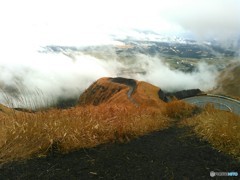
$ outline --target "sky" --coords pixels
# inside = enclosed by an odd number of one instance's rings
[[[56,100],[60,97],[68,98],[77,97],[93,82],[102,77],[114,77],[118,75],[120,69],[130,67],[117,61],[113,49],[109,49],[112,59],[99,59],[92,56],[79,53],[74,60],[63,54],[40,53],[41,47],[49,45],[74,46],[82,46],[116,44],[121,44],[117,39],[125,39],[129,37],[138,40],[146,39],[154,36],[142,32],[150,32],[165,36],[191,36],[200,42],[212,39],[219,41],[224,45],[233,44],[237,45],[240,33],[240,0],[234,0],[9,0],[0,2],[0,90],[8,91],[7,94],[17,98],[20,94],[36,101],[36,90],[42,92],[47,98]],[[186,73],[171,69],[168,65],[164,64],[161,58],[147,56],[139,53],[137,62],[131,64],[132,68],[140,66],[146,71],[146,75],[141,75],[130,77],[146,81],[166,90],[178,90],[201,87],[203,91],[215,87],[217,74],[216,68],[202,63],[197,64],[198,71],[191,73]],[[17,90],[20,83],[27,91],[22,93]],[[0,103],[4,103],[4,97],[0,94]]]
[[[1,44],[5,44],[25,43],[32,47],[37,47],[41,45],[53,44],[58,45],[85,45],[117,43],[113,41],[112,36],[124,38],[130,35],[138,37],[135,30],[149,30],[157,33],[171,35],[176,34],[191,33],[200,40],[212,37],[222,40],[234,39],[240,33],[240,1],[236,0],[147,0],[55,0],[9,0],[0,2]]]

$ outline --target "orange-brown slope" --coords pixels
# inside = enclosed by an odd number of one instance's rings
[[[135,92],[132,96],[135,101],[137,102],[142,106],[152,107],[159,108],[165,108],[165,105],[166,103],[160,99],[159,98],[158,91],[161,89],[153,85],[143,81],[138,81],[137,84],[137,88]]]
[[[122,101],[126,101],[129,99],[124,95],[123,97],[123,94],[128,92],[128,87],[125,85],[117,83],[114,83],[109,80],[109,78],[101,78],[95,82],[87,89],[85,91],[80,97],[79,100],[79,105],[98,105],[107,102],[111,102],[113,97],[113,96],[122,97],[119,101],[119,103]]]
[[[12,112],[13,110],[12,109],[5,106],[1,104],[0,105],[0,114],[8,114]]]
[[[231,96],[236,97],[240,97],[240,75],[239,77],[240,71],[240,63],[236,63],[234,64],[233,64],[228,67],[219,75],[218,80],[218,84],[217,88],[212,91],[214,93],[222,94]]]
[[[114,104],[123,104],[126,106],[137,106],[135,107],[142,106],[160,108],[164,108],[166,103],[161,100],[158,95],[159,88],[148,83],[140,81],[134,81],[136,82],[136,86],[134,89],[131,85],[114,82],[111,80],[115,78],[101,78],[91,85],[80,97],[79,101],[79,105],[98,105],[103,103]],[[134,90],[129,97],[129,91],[131,91],[131,89]],[[125,79],[126,83],[129,79]],[[124,78],[121,79],[124,80]]]

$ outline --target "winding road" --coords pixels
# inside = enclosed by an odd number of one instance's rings
[[[216,109],[224,110],[227,111],[240,115],[240,101],[232,98],[220,95],[208,94],[202,94],[200,95],[193,96],[191,97],[183,98],[182,100],[188,103],[197,105],[199,107],[203,107],[208,104],[213,104]],[[123,84],[128,86],[129,88],[127,95],[130,101],[137,106],[138,106],[138,103],[131,97],[137,86],[137,85],[136,81],[132,79],[128,79],[120,77],[116,78],[110,78],[109,80],[113,82]]]
[[[191,104],[194,104],[200,107],[204,107],[205,105],[209,103],[214,105],[215,108],[218,109],[232,112],[238,115],[240,115],[240,101],[235,99],[230,98],[225,96],[209,94],[205,94],[207,95],[203,95],[195,96],[183,99],[182,100]]]
[[[127,93],[128,98],[134,105],[138,107],[139,106],[137,102],[132,98],[132,94],[133,94],[137,87],[137,84],[135,80],[134,79],[130,79],[119,77],[115,78],[109,78],[110,81],[113,82],[121,84],[123,84],[129,87],[129,91]]]

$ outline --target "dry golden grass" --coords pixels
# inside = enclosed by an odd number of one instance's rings
[[[126,95],[128,91],[128,86],[122,84],[116,83],[109,81],[109,78],[101,78],[94,83],[80,96],[79,103],[81,105],[98,105],[102,103],[108,102],[109,103],[113,102],[114,104],[124,102],[125,100],[125,102],[129,101],[127,96]]]
[[[201,137],[202,139],[206,140],[214,146],[217,149],[240,159],[240,117],[232,113],[224,111],[214,109],[214,107],[208,104],[200,113],[196,114],[195,112],[200,112],[199,109],[182,101],[172,101],[166,105],[166,111],[162,114],[170,118],[177,119],[181,119],[179,124],[192,127],[195,133]]]
[[[166,108],[163,114],[168,117],[170,118],[177,119],[181,119],[191,117],[194,113],[194,112],[198,110],[198,108],[197,107],[180,100],[174,100],[166,104]]]
[[[152,131],[163,129],[168,127],[170,123],[169,119],[162,116],[160,111],[158,111],[151,109],[127,107],[121,104],[113,106],[104,104],[97,106],[78,107],[66,110],[60,110],[54,109],[43,112],[31,113],[14,111],[10,114],[2,113],[0,115],[0,163],[4,163],[9,161],[37,156],[46,155],[53,147],[57,147],[60,152],[67,152],[78,148],[91,147],[104,143],[116,141],[120,141],[123,142],[131,138],[145,134]]]
[[[181,123],[188,126],[192,126],[195,132],[202,138],[208,141],[217,149],[224,152],[232,155],[240,159],[240,116],[238,116],[232,113],[224,111],[217,110],[212,107],[213,106],[208,105],[205,109],[204,112],[190,119],[186,119]]]
[[[214,109],[208,106],[202,113],[189,118],[193,114],[197,108],[181,101],[174,101],[169,103],[165,104],[166,107],[163,113],[155,108],[149,108],[146,106],[141,106],[137,108],[126,104],[118,104],[112,105],[104,104],[97,106],[92,106],[78,107],[66,110],[52,109],[47,111],[34,113],[20,112],[15,111],[5,108],[5,112],[0,110],[0,164],[14,160],[23,159],[35,156],[43,156],[51,152],[53,148],[57,148],[59,152],[65,153],[80,148],[93,147],[100,144],[117,141],[124,142],[147,133],[169,127],[172,123],[171,119],[185,119],[179,123],[193,127],[194,131],[202,138],[207,140],[217,149],[240,158],[240,117],[228,112],[220,111]]]
[[[13,160],[27,158],[31,156],[37,156],[46,154],[57,148],[61,152],[67,152],[75,149],[95,146],[99,144],[115,141],[119,141],[123,142],[131,138],[168,127],[172,123],[170,119],[165,117],[161,114],[165,107],[165,103],[158,98],[158,88],[150,84],[142,82],[138,83],[138,88],[134,93],[133,98],[139,103],[137,107],[129,99],[127,95],[129,87],[125,85],[109,81],[108,78],[101,78],[87,89],[80,98],[80,105],[84,105],[84,107],[79,106],[71,109],[63,110],[52,109],[47,111],[34,113],[22,112],[18,112],[10,109],[3,106],[0,115],[0,163],[2,163]]]
[[[116,83],[109,81],[109,78],[101,78],[90,86],[80,97],[79,102],[80,105],[98,105],[102,103],[107,103],[112,105],[117,104],[128,104],[126,105],[131,106],[135,107],[135,104],[131,101],[127,95],[129,88],[127,85]],[[159,99],[158,94],[159,88],[148,83],[140,81],[136,81],[137,83],[137,87],[132,95],[132,99],[135,101],[138,106],[145,106],[153,108],[155,108],[163,110],[165,107],[166,103]]]
[[[162,111],[166,110],[165,109],[166,103],[160,99],[159,98],[158,94],[159,88],[155,86],[145,82],[141,81],[137,81],[137,88],[133,94],[132,97],[140,106],[145,107],[143,106],[147,107],[156,108]]]
[[[45,155],[54,150],[64,153],[77,149],[96,146],[104,143],[117,141],[124,142],[132,138],[154,131],[166,128],[170,126],[174,120],[186,119],[180,122],[185,125],[192,126],[197,134],[211,143],[218,149],[240,158],[240,117],[230,113],[215,110],[211,107],[207,107],[201,114],[196,115],[199,109],[182,101],[175,100],[169,103],[166,103],[160,100],[157,93],[159,88],[144,82],[137,82],[137,88],[132,97],[139,105],[135,106],[126,95],[130,87],[116,83],[109,82],[107,78],[101,78],[98,82],[93,84],[90,89],[86,90],[80,99],[83,103],[84,107],[79,106],[74,108],[64,110],[52,109],[45,111],[33,113],[15,111],[9,108],[0,105],[0,164],[15,160]],[[99,104],[95,107],[91,104]]]

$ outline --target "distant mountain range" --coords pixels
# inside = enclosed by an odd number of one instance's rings
[[[118,40],[124,45],[114,45],[92,46],[83,47],[67,46],[63,46],[51,45],[43,47],[42,52],[49,53],[47,52],[57,53],[61,52],[66,53],[82,52],[87,53],[94,51],[103,51],[110,48],[110,47],[114,49],[118,55],[126,54],[131,55],[131,54],[140,53],[153,56],[159,55],[172,56],[177,56],[183,58],[193,58],[197,59],[206,58],[213,58],[221,56],[222,57],[233,57],[237,54],[234,50],[222,47],[221,45],[214,41],[210,42],[199,43],[193,40],[184,39],[178,38],[173,38],[169,39],[163,39],[158,41],[144,40],[135,40],[131,39],[123,40]]]

